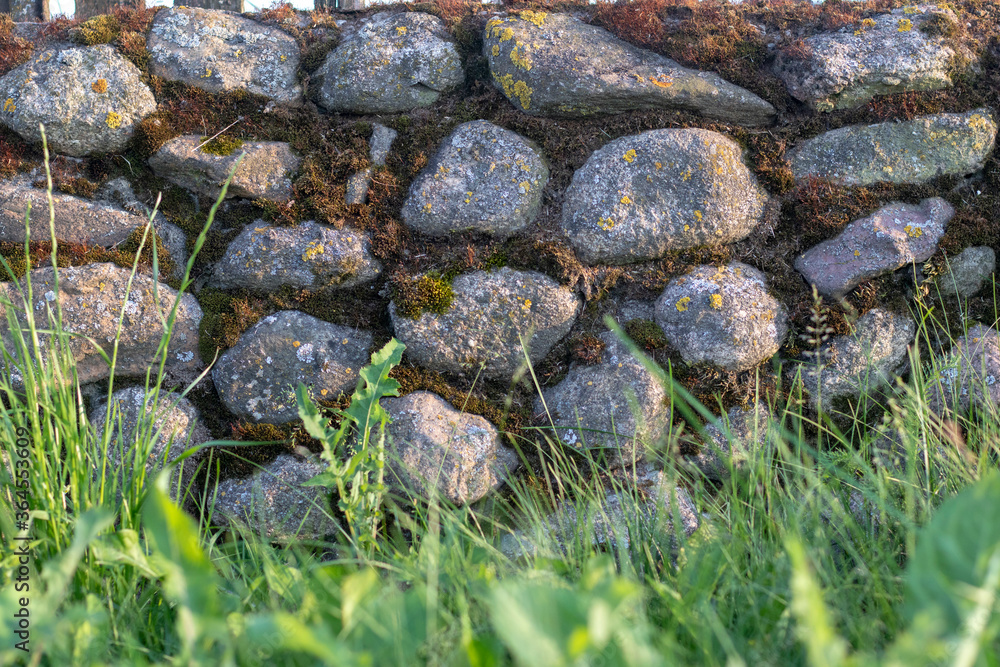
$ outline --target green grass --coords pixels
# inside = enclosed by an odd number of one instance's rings
[[[678,418],[666,439],[651,449],[670,481],[689,490],[700,517],[701,527],[689,537],[666,521],[644,519],[643,502],[619,475],[610,486],[623,499],[621,516],[601,515],[606,485],[540,430],[540,443],[520,443],[539,463],[504,492],[473,508],[388,497],[374,542],[346,529],[335,544],[271,544],[242,529],[220,530],[178,508],[166,493],[167,478],[119,477],[102,464],[113,441],[97,439],[84,413],[71,360],[58,344],[39,351],[39,337],[65,338],[58,309],[42,320],[22,303],[5,303],[15,337],[3,357],[24,372],[21,384],[7,370],[0,374],[0,449],[7,464],[0,467],[0,664],[63,665],[635,665],[1000,665],[997,593],[1000,588],[1000,418],[994,408],[951,417],[964,432],[964,447],[928,406],[928,388],[939,369],[926,352],[943,330],[929,309],[919,310],[921,330],[911,355],[915,371],[883,408],[887,424],[901,434],[905,465],[897,470],[874,467],[867,426],[808,413],[800,400],[776,405],[772,444],[750,458],[746,470],[717,485],[677,466],[672,450],[709,413],[658,367],[650,366],[667,386]],[[17,592],[16,520],[24,499],[30,512],[30,593]],[[31,653],[16,650],[18,597],[30,597]],[[576,525],[563,542],[546,541],[544,525],[555,508]],[[535,546],[513,560],[498,547],[515,527]],[[140,471],[153,434],[147,424],[138,437],[135,462]],[[589,538],[595,523],[615,525],[614,538],[595,545]],[[169,334],[165,335],[160,363],[145,379],[154,392],[160,387]],[[15,485],[15,470],[28,469],[27,487]],[[18,447],[17,434],[27,431],[30,446]],[[25,312],[23,328],[13,317],[18,306]]]

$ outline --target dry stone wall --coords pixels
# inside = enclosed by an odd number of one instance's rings
[[[251,15],[182,7],[116,12],[81,24],[0,24],[4,67],[0,80],[0,250],[19,275],[1,286],[8,297],[24,293],[24,274],[30,272],[36,318],[60,303],[66,328],[106,347],[120,312],[125,314],[118,384],[144,372],[196,245],[166,369],[176,385],[215,364],[180,405],[185,429],[196,410],[214,437],[295,441],[298,449],[247,449],[264,471],[227,463],[219,516],[249,520],[268,536],[284,536],[294,524],[316,537],[336,530],[317,510],[326,501],[311,489],[289,498],[273,480],[304,481],[321,467],[295,457],[314,446],[296,425],[294,386],[302,381],[320,404],[341,406],[372,351],[394,336],[408,346],[397,377],[405,395],[389,402],[395,489],[465,503],[481,498],[518,472],[513,442],[528,442],[546,424],[570,452],[595,454],[611,467],[631,466],[670,429],[669,391],[604,326],[608,315],[697,398],[726,411],[687,463],[718,479],[727,475],[724,460],[764,448],[771,413],[759,399],[784,397],[796,376],[813,385],[810,409],[841,410],[869,388],[890,391],[907,366],[917,307],[939,307],[961,344],[931,351],[953,361],[954,373],[937,379],[940,409],[995,399],[962,386],[973,375],[990,386],[999,375],[990,284],[1000,243],[1000,171],[995,154],[1000,76],[992,46],[1000,10],[877,2],[841,7],[778,5],[771,10],[713,4],[569,8],[566,12],[406,6],[351,15],[296,13],[286,6]],[[49,255],[39,124],[44,125],[52,162],[60,284],[56,290]],[[105,382],[109,371],[92,343],[80,337],[71,344],[83,382]],[[160,273],[154,277],[149,249],[137,256],[137,234],[155,204]],[[230,170],[236,171],[210,228],[202,228]],[[116,399],[137,414],[145,403],[134,391]],[[24,260],[24,213],[31,202],[29,261]],[[126,300],[127,267],[137,258],[141,270]]]

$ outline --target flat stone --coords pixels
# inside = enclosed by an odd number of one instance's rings
[[[738,406],[731,408],[725,416],[705,426],[705,439],[698,454],[686,457],[685,462],[696,467],[707,479],[723,482],[730,480],[730,469],[739,477],[747,473],[749,462],[763,455],[769,456],[775,439],[772,430],[775,426],[775,417],[764,402],[756,402],[748,408]]]
[[[963,413],[973,406],[987,410],[995,410],[1000,404],[1000,336],[995,329],[978,324],[968,330],[967,334],[957,340],[951,352],[936,362],[937,372],[930,377],[927,402],[933,412],[941,414],[951,410]]]
[[[940,22],[957,26],[958,20],[951,8],[932,5],[919,5],[896,9],[889,13],[880,14],[832,32],[824,32],[807,38],[803,41],[810,55],[803,57],[779,56],[775,69],[793,96],[819,111],[860,107],[877,95],[916,91],[927,91],[950,87],[953,61],[957,53],[946,38],[925,34],[924,28]]]
[[[236,170],[225,197],[261,198],[282,202],[292,198],[292,178],[298,170],[301,160],[291,150],[287,143],[264,141],[245,141],[229,155],[216,155],[203,150],[207,138],[199,135],[185,135],[169,140],[147,162],[157,175],[188,190],[215,199],[221,192],[221,188],[241,156],[242,160]]]
[[[605,463],[608,467],[630,466],[642,455],[646,445],[655,445],[663,435],[669,416],[666,391],[660,383],[618,340],[614,333],[606,332],[600,336],[605,345],[601,363],[594,365],[573,363],[567,375],[559,384],[543,392],[544,400],[536,398],[534,410],[547,424],[553,426],[562,443],[578,450],[589,450],[596,459],[602,450]]]
[[[174,80],[215,93],[242,89],[284,103],[301,100],[302,90],[296,76],[299,65],[299,48],[294,38],[280,29],[265,25],[231,12],[187,7],[172,7],[157,12],[147,38],[152,73],[169,80]]]
[[[57,299],[61,308],[63,328],[68,333],[77,335],[68,338],[68,352],[76,362],[76,373],[81,384],[108,378],[111,370],[94,343],[110,357],[120,315],[125,307],[115,372],[118,377],[144,375],[151,364],[159,364],[157,353],[164,330],[162,319],[168,317],[178,297],[177,291],[142,274],[133,276],[128,290],[131,271],[107,262],[59,269],[57,293],[55,285],[55,272],[51,267],[30,271],[34,315],[38,328],[49,327],[49,312],[54,316]],[[185,371],[203,368],[198,352],[199,326],[203,312],[194,296],[185,293],[181,298],[165,363],[166,370]],[[23,282],[0,284],[1,295],[20,308],[24,301],[25,287]],[[0,341],[8,352],[16,349],[5,316],[0,309]],[[52,336],[40,334],[39,341],[44,357],[55,343]],[[12,368],[16,381],[21,381],[21,371]],[[16,319],[24,325],[24,314],[19,312]]]
[[[992,275],[996,268],[996,258],[994,250],[988,246],[975,246],[966,248],[958,255],[948,259],[944,273],[937,278],[936,282],[943,295],[954,298],[970,298],[979,292]]]
[[[286,286],[304,290],[316,291],[329,287],[347,288],[373,281],[381,273],[381,264],[372,256],[369,238],[366,233],[347,227],[339,230],[313,221],[306,221],[293,227],[271,226],[259,219],[245,228],[229,245],[224,255],[215,268],[209,285],[221,289],[243,288],[259,292],[271,292]]]
[[[463,83],[464,73],[460,56],[453,38],[442,20],[422,12],[391,13],[383,12],[375,15],[356,32],[346,38],[331,52],[314,76],[320,79],[319,104],[330,111],[357,113],[398,113],[434,104],[442,93],[450,91]]]
[[[541,206],[542,193],[549,176],[549,171],[536,145],[518,134],[481,120],[460,125],[444,141],[438,151],[412,184],[402,210],[403,221],[410,227],[425,234],[442,236],[453,232],[471,230],[508,237],[534,220]]]
[[[248,478],[229,478],[219,482],[215,499],[214,511],[219,524],[233,523],[267,538],[280,541],[295,539],[304,540],[317,540],[337,534],[341,528],[332,517],[328,490],[320,486],[303,486],[302,484],[327,469],[319,460],[304,460],[289,454],[283,454]]]
[[[40,123],[44,125],[50,151],[77,156],[121,151],[125,148],[137,124],[156,109],[156,101],[151,91],[141,80],[141,71],[108,44],[87,47],[51,48],[43,51],[0,78],[1,122],[28,141],[41,142]]]
[[[665,129],[650,131],[612,141],[593,153],[584,165],[576,171],[565,194],[562,215],[562,229],[582,261],[588,264],[624,264],[660,258],[671,251],[698,246],[729,243],[746,237],[761,220],[767,196],[743,161],[741,147],[720,133],[699,129]]]
[[[946,113],[924,116],[907,121],[894,121],[864,126],[856,125],[832,130],[805,141],[793,150],[788,157],[795,180],[811,178],[829,179],[842,184],[862,186],[882,182],[897,183],[922,183],[940,176],[969,174],[980,170],[993,148],[997,130],[992,111],[982,108],[964,113]]]
[[[852,222],[836,237],[818,244],[801,255],[795,262],[795,267],[822,295],[839,298],[864,281],[895,270],[914,262],[924,262],[933,255],[949,221],[954,214],[954,209],[945,200],[936,197],[923,200],[918,206],[896,202],[886,205],[867,217]]]
[[[703,265],[669,282],[656,303],[655,321],[662,328],[669,343],[679,351],[684,361],[690,364],[710,363],[729,371],[741,371],[751,369],[776,354],[787,334],[787,309],[767,292],[766,277],[758,270],[738,261],[723,267]]]
[[[368,363],[372,338],[370,333],[332,324],[300,312],[286,310],[266,317],[242,334],[235,346],[223,353],[212,372],[213,380],[223,403],[235,416],[259,422],[282,424],[299,419],[295,392],[299,383],[304,383],[313,397],[333,399],[355,387],[360,369]]]
[[[519,463],[516,453],[502,444],[496,428],[482,417],[461,412],[435,394],[419,390],[400,398],[387,398],[381,403],[392,419],[387,429],[386,461],[388,474],[385,480],[392,490],[403,495],[413,494],[426,501],[437,495],[457,505],[475,502],[503,483]]]
[[[687,69],[670,59],[619,40],[606,30],[582,22],[568,15],[529,11],[490,20],[485,28],[484,51],[494,83],[515,107],[531,115],[562,117],[584,117],[596,114],[610,114],[643,109],[675,109],[695,112],[712,119],[744,125],[763,125],[771,122],[777,112],[771,105],[751,92],[727,82],[716,74]]]
[[[476,376],[482,364],[483,377],[494,379],[510,379],[525,361],[522,339],[528,349],[531,363],[539,363],[557,342],[565,336],[573,325],[580,307],[580,299],[569,289],[540,273],[517,271],[504,267],[494,272],[478,271],[457,276],[452,283],[454,298],[449,311],[442,315],[424,312],[418,319],[408,318],[397,312],[396,302],[390,303],[389,310],[396,337],[407,346],[406,353],[410,360],[429,369],[459,374],[468,372]]]

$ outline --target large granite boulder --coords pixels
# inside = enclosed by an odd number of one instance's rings
[[[97,45],[88,47],[48,48],[0,78],[0,121],[29,141],[41,141],[40,123],[44,125],[50,151],[76,156],[120,151],[124,149],[138,123],[157,108],[152,91],[141,80],[141,71],[109,45]]]
[[[776,114],[771,105],[751,92],[727,82],[716,74],[687,69],[668,58],[636,47],[616,38],[604,29],[584,23],[568,15],[526,11],[518,14],[489,20],[485,28],[484,49],[494,83],[517,108],[533,115],[563,117],[575,117],[659,108],[693,111],[709,118],[744,125],[762,125],[770,122]]]
[[[324,63],[314,76],[320,79],[319,104],[330,111],[358,113],[398,113],[433,104],[441,94],[457,87],[465,80],[458,48],[443,21],[435,16],[418,12],[378,13],[329,53]]]
[[[147,40],[152,73],[169,80],[174,80],[215,93],[242,89],[286,104],[301,99],[302,91],[296,76],[299,64],[299,48],[294,38],[280,29],[265,25],[231,12],[178,6],[159,11],[153,21]]]
[[[790,153],[789,159],[795,179],[819,178],[828,179],[847,185],[865,186],[880,182],[901,184],[925,182],[939,176],[950,175],[965,175],[980,170],[993,148],[997,130],[992,111],[982,108],[964,113],[946,113],[924,116],[907,121],[849,126],[829,131],[802,143]]]
[[[671,251],[697,246],[729,243],[746,237],[761,220],[766,196],[743,161],[740,146],[722,134],[700,129],[664,129],[616,139],[595,152],[575,174],[565,194],[562,215],[562,228],[581,260],[589,264],[622,264],[659,258]]]
[[[444,235],[456,231],[473,230],[507,237],[532,222],[540,209],[543,190],[548,179],[549,171],[536,145],[515,133],[481,120],[462,124],[446,139],[428,165],[413,182],[402,210],[403,221],[410,227],[428,235]]]

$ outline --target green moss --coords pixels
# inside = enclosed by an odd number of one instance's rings
[[[393,280],[393,300],[399,313],[408,318],[417,319],[422,313],[427,312],[438,314],[444,314],[450,309],[454,294],[449,280],[426,274],[417,278],[401,277]]]
[[[624,327],[625,333],[638,345],[648,350],[653,350],[667,347],[667,340],[661,328],[653,320],[639,319],[634,319],[627,322]]]
[[[70,39],[76,43],[88,46],[111,43],[118,39],[121,33],[121,26],[119,20],[110,15],[99,15],[86,20],[76,28],[70,31]]]
[[[244,142],[240,139],[235,137],[228,137],[224,135],[220,135],[209,140],[209,137],[201,137],[200,144],[201,144],[200,151],[206,153],[218,156],[229,156],[242,147]]]
[[[958,38],[962,33],[962,29],[958,22],[946,14],[942,13],[933,13],[920,25],[919,30],[929,36],[937,36],[952,39]]]

